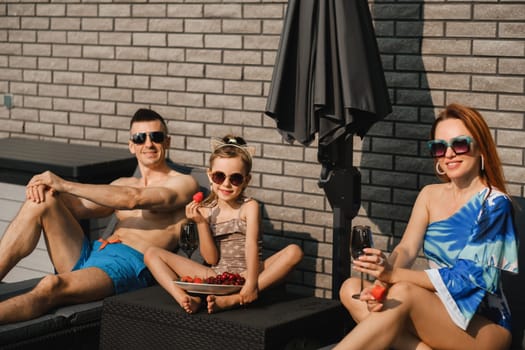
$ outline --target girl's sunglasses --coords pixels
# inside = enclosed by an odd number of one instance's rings
[[[473,140],[470,136],[459,136],[450,140],[450,143],[443,140],[432,140],[427,142],[428,147],[430,151],[430,155],[435,158],[444,157],[448,148],[450,146],[456,155],[464,154],[470,151],[470,146]]]
[[[155,131],[151,132],[142,132],[133,134],[130,139],[135,144],[144,144],[146,141],[147,136],[149,136],[150,140],[155,143],[161,143],[165,140],[165,136],[164,132],[160,131]]]
[[[238,186],[242,185],[244,181],[244,177],[243,175],[239,173],[235,173],[228,176],[224,173],[220,171],[217,171],[211,174],[211,178],[214,183],[218,185],[220,185],[225,181],[227,177],[229,178],[229,182],[234,186]]]

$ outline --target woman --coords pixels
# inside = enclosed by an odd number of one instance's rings
[[[340,291],[341,300],[358,324],[335,349],[492,349],[506,349],[511,345],[510,313],[501,289],[500,270],[517,272],[517,246],[512,207],[506,188],[500,159],[487,124],[476,110],[456,104],[451,104],[439,114],[431,129],[431,140],[428,145],[438,176],[444,183],[425,186],[418,196],[402,239],[387,259],[379,249],[367,248],[364,255],[354,262],[354,270],[374,276],[375,283],[387,288],[386,298],[376,301],[371,293],[372,285],[364,289],[358,301],[350,296],[360,290],[359,280],[354,278],[345,281]],[[429,268],[423,272],[409,269],[422,246],[429,263]]]

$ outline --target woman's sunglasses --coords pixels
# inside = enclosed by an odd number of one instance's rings
[[[239,173],[235,173],[228,176],[224,173],[220,171],[216,171],[211,174],[211,178],[214,183],[218,185],[220,185],[225,181],[227,177],[229,178],[229,182],[234,186],[238,186],[242,185],[244,181],[244,177],[243,175]]]
[[[165,139],[165,133],[161,131],[154,131],[152,132],[141,132],[133,134],[130,139],[135,144],[144,144],[146,141],[147,136],[149,136],[150,140],[155,143],[162,143]]]
[[[470,146],[473,140],[470,136],[459,136],[450,140],[450,143],[443,140],[432,140],[427,142],[428,147],[430,151],[430,155],[435,158],[444,157],[448,148],[450,146],[456,155],[464,154],[470,151]]]

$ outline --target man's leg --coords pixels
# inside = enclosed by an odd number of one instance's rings
[[[55,275],[48,275],[41,280],[34,289],[27,293],[11,298],[0,303],[0,324],[16,322],[32,319],[42,315],[52,309],[62,305],[88,302],[102,299],[113,294],[113,283],[107,274],[98,268],[93,267]]]
[[[69,272],[79,258],[84,236],[81,226],[60,198],[60,194],[55,196],[48,196],[44,202],[38,203],[27,201],[23,204],[18,214],[9,225],[0,242],[0,280],[23,258],[34,250],[39,240],[41,232],[44,232],[48,253],[57,272]]]

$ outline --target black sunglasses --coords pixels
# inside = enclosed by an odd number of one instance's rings
[[[244,181],[244,177],[243,175],[239,173],[235,173],[228,176],[227,175],[224,173],[220,171],[216,171],[211,174],[211,178],[214,183],[220,185],[225,181],[227,177],[229,178],[230,183],[234,186],[238,186],[242,185]]]
[[[162,143],[165,139],[165,133],[161,131],[154,131],[152,132],[147,132],[149,133],[143,132],[136,133],[132,135],[131,136],[131,141],[135,144],[144,144],[146,141],[147,136],[149,136],[150,140],[155,143]]]
[[[470,151],[470,146],[473,140],[470,136],[459,136],[450,140],[450,143],[443,140],[432,140],[427,142],[431,157],[437,158],[445,156],[448,147],[451,147],[456,155],[464,154]]]

